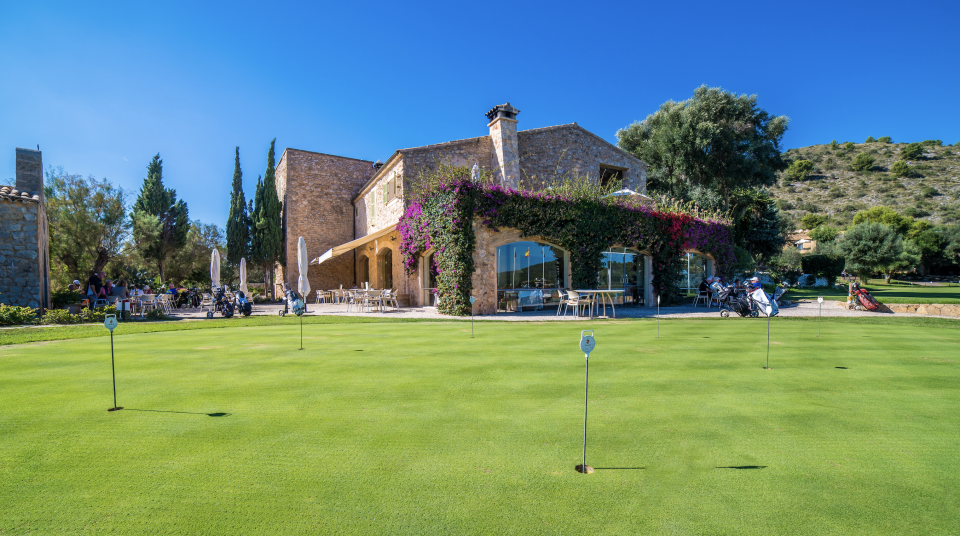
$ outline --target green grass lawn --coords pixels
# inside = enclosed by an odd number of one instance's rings
[[[960,465],[960,330],[957,323],[937,325],[863,324],[826,320],[818,340],[816,320],[773,319],[770,370],[764,370],[767,323],[761,320],[664,320],[657,340],[654,321],[583,323],[477,323],[476,340],[465,323],[307,324],[303,351],[298,351],[297,324],[126,334],[122,325],[115,336],[118,402],[127,409],[113,413],[108,337],[0,346],[0,534],[779,534],[957,534],[960,529]],[[589,476],[573,471],[581,456],[584,360],[576,345],[582,328],[596,328],[597,347],[591,358],[588,463],[598,469]]]
[[[864,286],[879,302],[886,303],[927,304],[931,303],[950,304],[960,304],[960,287],[955,285],[949,286],[927,286],[898,284],[886,285],[880,280],[872,280],[869,284]],[[825,299],[840,301],[846,300],[847,291],[833,288],[827,289],[796,289],[792,288],[788,290],[787,299],[815,299],[819,296],[824,296]]]

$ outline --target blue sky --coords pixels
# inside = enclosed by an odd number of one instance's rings
[[[191,218],[225,225],[235,146],[239,145],[247,197],[265,168],[269,140],[277,137],[278,154],[289,147],[373,160],[387,158],[394,150],[486,134],[484,111],[507,100],[521,110],[519,129],[575,122],[614,143],[616,129],[647,116],[666,100],[686,100],[701,83],[758,96],[763,109],[792,119],[784,148],[889,135],[896,141],[960,140],[960,36],[959,2],[777,2],[481,3],[227,2],[86,3],[0,2],[0,179],[14,176],[14,147],[41,147],[45,165],[63,166],[69,172],[108,178],[136,196],[151,156],[162,154],[165,183],[188,202]]]

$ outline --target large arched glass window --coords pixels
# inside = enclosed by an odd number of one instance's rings
[[[617,247],[604,252],[601,270],[598,276],[598,289],[617,290],[623,289],[625,291],[623,295],[625,303],[641,303],[643,298],[644,268],[644,255],[637,251],[629,248]]]
[[[525,241],[506,244],[497,248],[497,290],[518,289],[550,289],[563,288],[565,280],[565,273],[564,250],[558,247],[531,241]]]

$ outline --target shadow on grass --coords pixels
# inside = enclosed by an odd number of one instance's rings
[[[198,415],[206,415],[212,417],[219,417],[230,416],[230,413],[221,412],[207,413],[193,412],[177,411],[165,410],[161,410],[139,409],[127,408],[126,411],[156,412],[167,413],[185,414]]]
[[[743,465],[741,466],[719,466],[715,468],[722,469],[732,469],[741,470],[762,469],[768,466],[750,465]]]
[[[646,468],[644,467],[596,467],[595,470],[643,470]]]
[[[838,366],[834,368],[839,369],[843,369],[845,370],[849,368],[847,367]]]

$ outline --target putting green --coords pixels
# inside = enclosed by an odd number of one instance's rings
[[[165,533],[214,534],[352,533],[357,534],[954,534],[960,524],[960,458],[960,329],[825,323],[818,340],[816,320],[772,320],[771,370],[765,370],[766,324],[763,320],[663,320],[658,341],[653,321],[582,323],[477,323],[475,340],[465,323],[307,325],[303,351],[299,351],[297,324],[124,335],[121,325],[115,338],[119,412],[107,413],[112,401],[108,337],[0,347],[0,534]],[[578,349],[580,329],[596,329],[597,347],[591,357],[587,463],[597,470],[588,476],[573,471],[582,454],[584,358]]]

